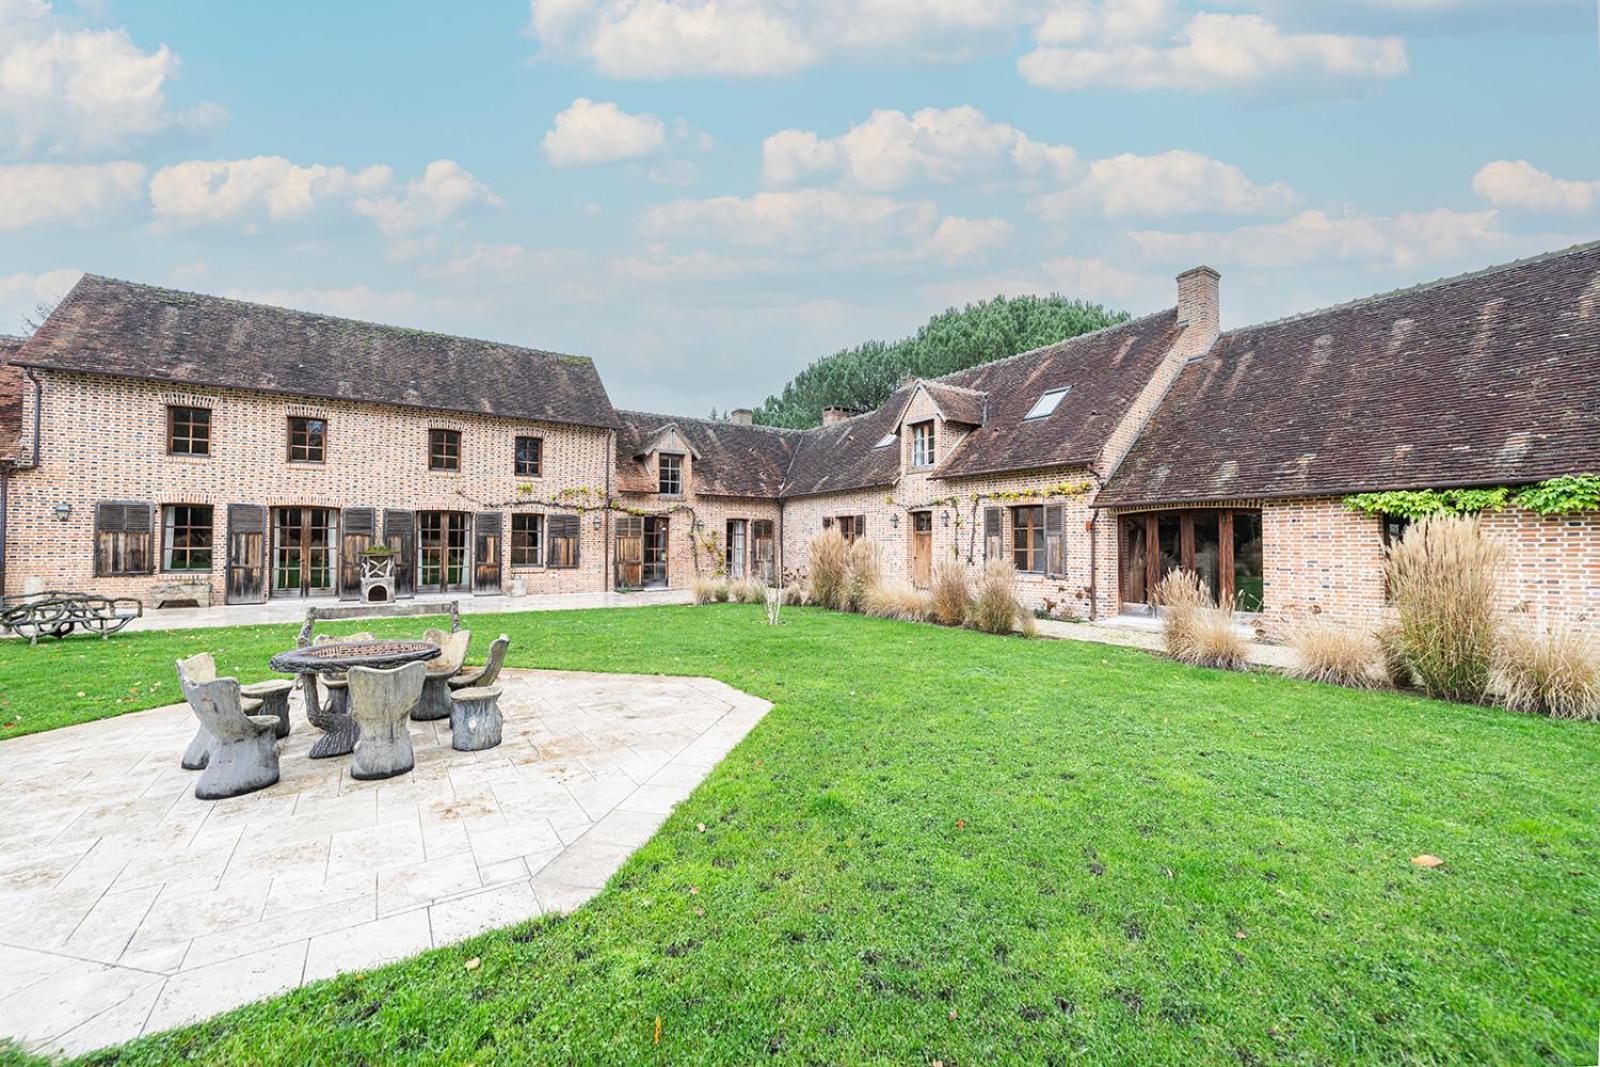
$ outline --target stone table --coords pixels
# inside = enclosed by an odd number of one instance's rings
[[[365,640],[357,642],[335,642],[281,653],[271,659],[270,667],[277,672],[300,674],[308,720],[326,733],[311,748],[309,758],[317,759],[346,755],[353,751],[359,733],[355,721],[349,714],[337,714],[323,709],[317,694],[318,675],[345,672],[356,666],[390,669],[412,662],[436,659],[442,650],[430,642],[397,640]]]

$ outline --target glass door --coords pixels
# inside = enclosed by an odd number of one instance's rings
[[[332,508],[292,507],[274,509],[273,564],[272,595],[277,597],[331,595],[336,591],[336,566],[337,512]]]
[[[641,585],[645,587],[665,587],[668,583],[667,561],[668,543],[668,522],[666,518],[650,517],[644,519]]]
[[[732,579],[739,579],[745,577],[746,565],[746,545],[747,523],[741,519],[733,519],[727,521],[726,532],[725,564],[728,577]]]
[[[418,547],[418,590],[428,592],[466,591],[467,585],[467,514],[458,512],[426,511],[418,513],[417,531]]]

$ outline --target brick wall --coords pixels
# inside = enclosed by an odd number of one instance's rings
[[[668,521],[668,588],[688,588],[698,576],[710,578],[724,575],[727,522],[731,520],[743,520],[748,524],[758,520],[773,521],[775,534],[775,555],[781,548],[781,507],[775,499],[711,496],[697,493],[693,456],[684,456],[684,494],[682,498],[667,498],[655,493],[620,493],[617,500],[625,507],[637,508],[649,513],[665,513]],[[745,573],[730,577],[745,577],[748,573],[754,544],[746,526]],[[774,564],[781,577],[783,563],[776,558]],[[656,469],[653,456],[649,466],[654,477]]]
[[[91,589],[113,595],[148,597],[150,586],[174,578],[160,573],[160,535],[156,536],[157,573],[149,576],[96,578],[93,574],[94,505],[101,500],[132,500],[157,504],[209,504],[214,507],[213,596],[219,604],[223,595],[226,509],[229,504],[481,512],[485,504],[523,499],[518,486],[531,486],[527,499],[553,500],[564,490],[605,491],[611,460],[610,431],[342,402],[308,402],[294,398],[228,390],[177,390],[159,384],[43,371],[43,461],[39,470],[18,472],[12,483],[6,593],[42,588]],[[533,593],[596,591],[606,588],[608,561],[605,526],[586,516],[581,520],[580,568],[518,572]],[[197,458],[166,455],[166,405],[191,403],[212,409],[212,456]],[[286,451],[287,418],[292,411],[328,419],[326,463],[289,464]],[[428,429],[458,429],[462,436],[460,473],[428,470]],[[514,438],[519,435],[543,437],[543,477],[536,480],[514,477]],[[67,523],[52,517],[58,503],[72,506]],[[504,527],[509,542],[511,508],[505,507]],[[558,510],[529,504],[518,511]]]

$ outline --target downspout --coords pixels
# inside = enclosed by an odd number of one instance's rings
[[[31,470],[38,468],[42,449],[42,383],[32,367],[24,368],[24,375],[33,384],[33,421],[30,457],[27,463],[11,460],[0,463],[0,596],[4,595],[6,587],[8,546],[9,482],[14,471]]]
[[[613,591],[614,581],[614,568],[612,558],[612,522],[613,518],[611,505],[612,497],[612,470],[616,461],[617,431],[613,429],[608,432],[608,450],[605,468],[605,501],[603,527],[603,536],[604,542],[602,556],[604,569],[603,582],[603,590],[608,593]]]

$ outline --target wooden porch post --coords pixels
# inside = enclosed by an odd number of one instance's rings
[[[1221,606],[1230,612],[1234,609],[1235,590],[1234,539],[1233,532],[1234,514],[1230,509],[1218,512],[1219,548],[1218,557],[1220,597]]]

